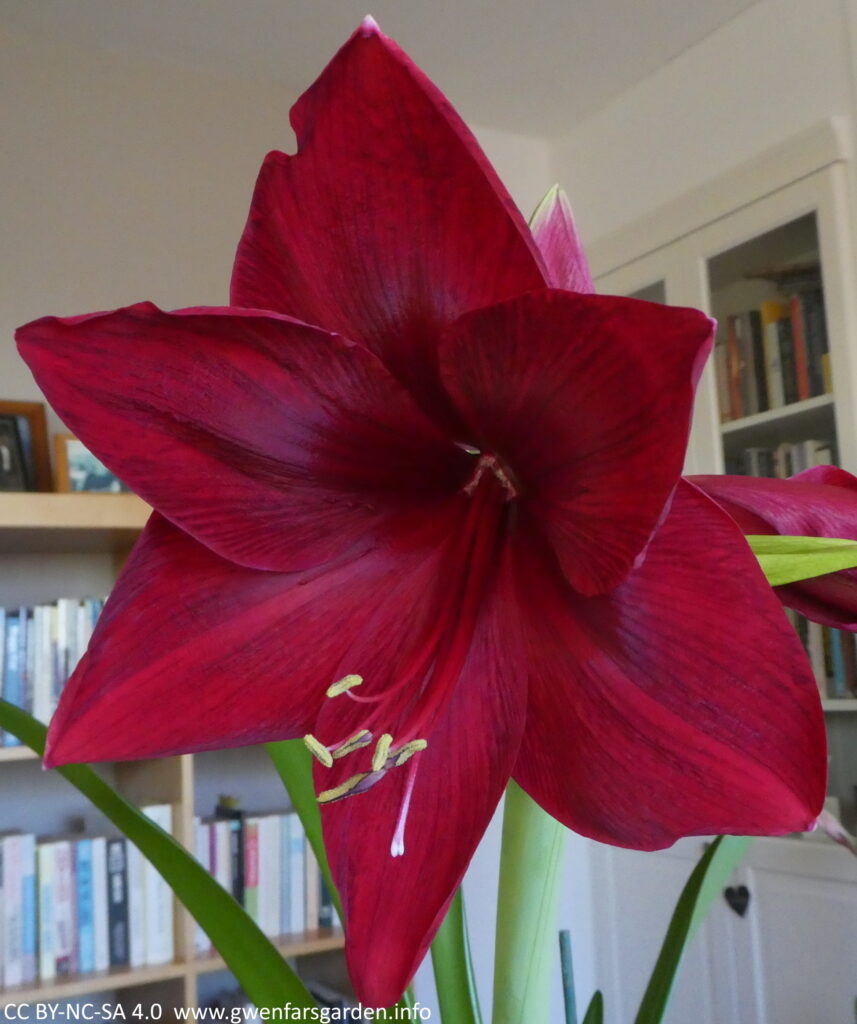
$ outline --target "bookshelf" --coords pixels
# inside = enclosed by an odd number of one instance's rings
[[[52,600],[59,595],[105,593],[148,517],[149,508],[133,494],[103,495],[0,493],[0,603],[7,605]],[[120,763],[99,768],[111,782],[136,804],[169,803],[173,810],[173,835],[189,849],[193,848],[193,815],[212,813],[211,793],[229,791],[234,772],[244,808],[252,813],[257,807],[287,809],[286,794],[261,749],[248,748],[223,753],[220,757],[186,755],[158,760]],[[168,1018],[168,1007],[196,1006],[199,978],[226,969],[218,954],[199,956],[194,951],[195,923],[179,906],[174,917],[175,960],[168,964],[77,975],[18,987],[0,988],[0,1006],[97,996],[130,1009],[161,1003]],[[23,747],[0,747],[0,814],[5,828],[17,828],[39,834],[64,831],[70,818],[92,835],[116,832],[70,786],[56,774],[42,773],[38,758]],[[280,937],[276,943],[286,958],[328,957],[343,949],[343,936],[338,930],[321,930]]]
[[[690,193],[589,250],[598,291],[705,309],[719,321],[717,344],[699,386],[686,468],[687,473],[751,472],[755,475],[774,475],[774,458],[779,449],[779,468],[795,472],[816,461],[831,461],[854,473],[857,469],[857,314],[853,284],[855,268],[848,226],[852,221],[848,162],[849,144],[839,121],[831,120],[819,124],[704,188]],[[782,304],[794,351],[792,324],[808,291],[820,299],[824,330],[824,374],[818,365],[815,383],[799,393],[793,366],[790,402],[782,391],[777,402],[750,396],[746,375],[753,358],[751,311],[758,315],[765,305]],[[829,793],[838,798],[846,826],[857,829],[857,701],[848,686],[834,699],[829,637],[825,639],[826,667],[816,659],[831,752]],[[766,353],[756,352],[756,369]]]

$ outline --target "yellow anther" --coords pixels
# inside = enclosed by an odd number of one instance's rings
[[[376,772],[381,770],[385,766],[392,741],[392,736],[388,733],[384,733],[378,740],[372,761],[372,770]]]
[[[333,758],[329,750],[318,740],[310,734],[306,734],[303,739],[304,744],[313,755],[326,767],[331,767],[333,763]]]
[[[428,744],[425,739],[416,739],[406,744],[401,748],[394,752],[395,762],[395,767],[401,766],[417,753],[427,748]]]
[[[317,797],[318,803],[329,803],[347,796],[361,782],[368,777],[369,773],[359,773],[351,777],[340,785],[329,790],[322,791]]]
[[[327,697],[332,698],[338,696],[354,687],[361,685],[363,681],[362,675],[354,674],[348,674],[330,686],[325,693]]]
[[[331,752],[334,759],[340,758],[366,746],[371,742],[372,736],[371,732],[367,729],[363,729],[350,738],[338,748]]]

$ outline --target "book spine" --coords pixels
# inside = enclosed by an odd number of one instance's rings
[[[21,837],[22,888],[22,981],[24,985],[34,983],[37,978],[37,932],[38,924],[36,858],[35,835],[26,834]]]
[[[244,908],[255,923],[259,924],[259,817],[247,817],[244,822]]]
[[[170,963],[174,958],[173,898],[171,890],[155,867],[147,861],[144,861],[144,881],[146,936],[146,964],[152,966]],[[159,804],[140,808],[146,815],[166,832],[172,833],[172,807],[168,804]]]
[[[306,912],[305,930],[314,931],[319,928],[321,875],[319,866],[309,839],[305,837],[304,859],[305,863],[305,897]]]
[[[21,835],[7,835],[1,840],[3,852],[3,895],[2,908],[3,930],[3,987],[20,986],[23,982],[23,891],[22,880]]]
[[[807,399],[811,396],[808,357],[805,334],[803,310],[800,294],[794,294],[789,301],[790,313],[794,351],[795,375],[798,401]]]
[[[21,629],[20,612],[9,612],[6,618],[6,646],[4,674],[2,691],[4,699],[10,703],[20,707],[23,699],[23,685],[20,642]],[[3,739],[4,747],[20,745],[20,741],[10,733],[6,732]]]
[[[319,928],[326,929],[332,928],[334,923],[334,906],[331,892],[324,877],[320,876],[319,918]]]
[[[70,841],[62,840],[55,844],[54,906],[55,912],[55,969],[57,977],[65,977],[77,973],[76,940],[73,856]]]
[[[88,837],[75,842],[74,847],[76,891],[77,921],[78,970],[84,974],[95,970],[93,887],[92,866],[92,841]]]
[[[305,886],[305,863],[304,850],[305,844],[304,835],[300,820],[296,813],[292,812],[289,816],[290,850],[289,855],[290,890],[290,933],[299,934],[304,932],[306,927]]]
[[[54,872],[55,848],[53,843],[44,843],[37,846],[38,896],[38,916],[39,924],[38,947],[38,971],[39,979],[46,982],[55,979],[56,973],[54,930],[55,921],[54,904]]]
[[[727,339],[726,343],[730,409],[732,419],[741,418],[744,414],[741,384],[742,371],[740,345],[737,332],[737,318],[733,315],[727,318]]]
[[[795,355],[791,316],[783,316],[777,322],[777,329],[780,352],[780,362],[783,385],[783,396],[784,404],[791,404],[797,401],[798,392],[797,387]]]
[[[741,314],[736,317],[736,331],[739,346],[741,374],[741,392],[744,415],[751,415],[759,412],[755,362],[754,360],[753,341],[748,314]]]
[[[146,965],[146,928],[144,858],[136,846],[129,842],[126,848],[128,908],[128,963],[131,968],[138,968]]]
[[[92,838],[93,919],[94,933],[94,971],[106,971],[110,965],[107,854],[107,841],[104,836]]]
[[[210,829],[208,824],[202,822],[198,817],[194,817],[194,855],[201,865],[214,877],[214,873],[212,869],[211,854]],[[211,941],[202,926],[197,923],[194,930],[194,950],[197,955],[203,955],[211,951]]]
[[[131,929],[129,917],[128,850],[131,845],[123,838],[112,838],[107,841],[106,850],[109,966],[114,967],[124,967],[130,964]]]
[[[751,335],[753,359],[757,392],[757,409],[760,413],[769,409],[768,400],[768,388],[766,376],[766,358],[763,327],[760,313],[756,310],[752,310],[747,314],[749,331]]]
[[[279,815],[266,815],[260,819],[259,842],[259,883],[260,926],[267,935],[273,937],[280,934],[280,910],[281,896],[280,892],[282,875]]]
[[[280,835],[281,863],[280,868],[280,916],[279,933],[285,935],[291,933],[291,920],[290,897],[291,886],[290,875],[290,816],[286,814],[281,814],[278,820]]]

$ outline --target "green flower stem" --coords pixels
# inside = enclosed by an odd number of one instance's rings
[[[269,940],[240,906],[175,839],[156,825],[110,786],[88,765],[71,765],[54,769],[82,793],[139,848],[206,932],[249,997],[257,1007],[275,1007],[289,1003],[308,1010],[317,1006],[306,988]],[[38,755],[43,756],[46,727],[27,713],[0,699],[0,727],[14,735]]]
[[[432,962],[442,1024],[481,1024],[481,1016],[474,980],[462,890],[458,888],[442,925],[431,946]]]
[[[567,836],[566,829],[537,806],[518,785],[511,781],[506,792],[503,826],[496,936],[493,1011],[493,1024],[545,1024],[549,1019],[551,974],[556,966],[557,907],[560,873]]]

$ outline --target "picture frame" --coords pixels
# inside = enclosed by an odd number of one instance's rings
[[[81,441],[72,434],[58,434],[53,436],[56,476],[56,490],[61,493],[88,493],[105,494],[128,493],[130,489],[121,481],[89,451]]]
[[[0,454],[0,490],[15,490],[49,492],[53,489],[47,425],[44,403],[2,400],[0,404],[0,434],[3,438],[4,449]],[[20,472],[12,468],[20,459]],[[12,483],[23,485],[12,487]]]

